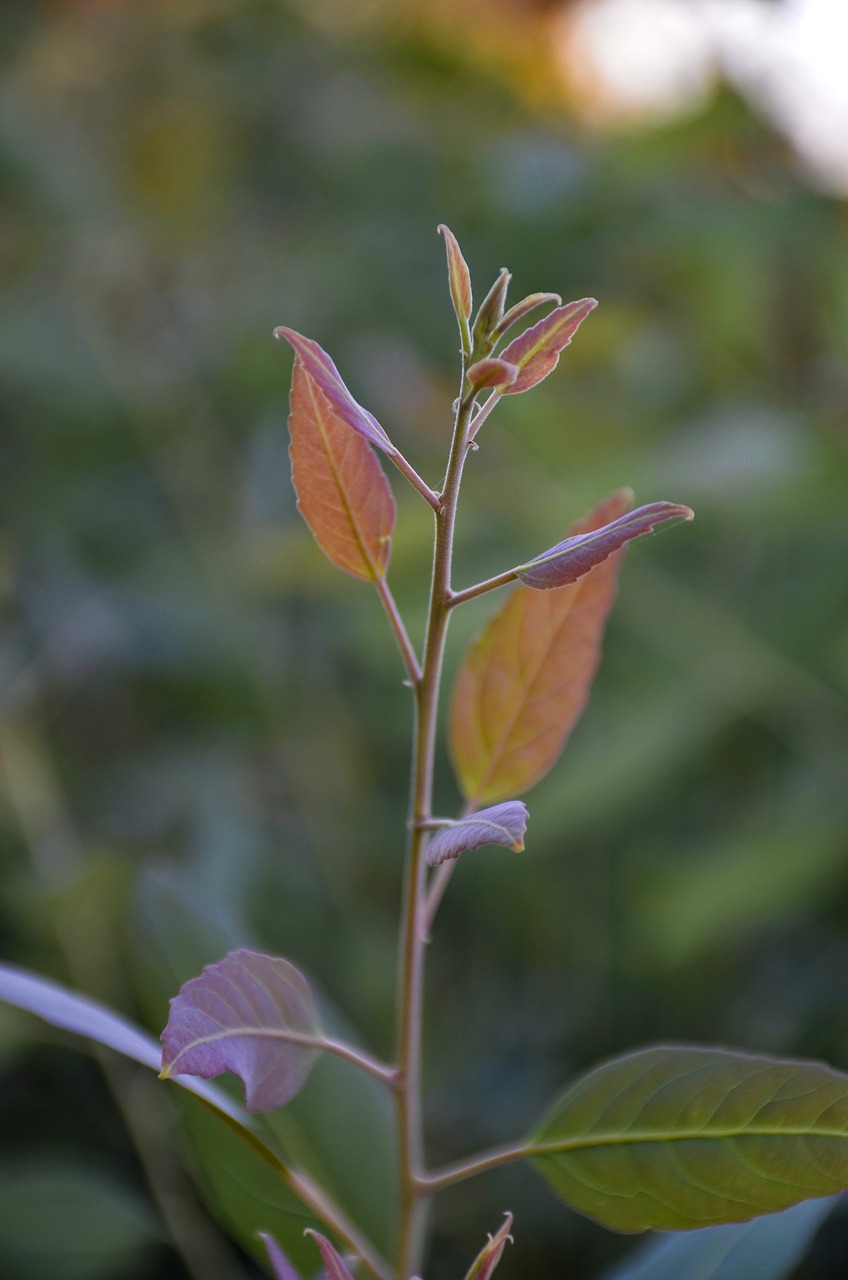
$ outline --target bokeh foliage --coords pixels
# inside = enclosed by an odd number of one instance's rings
[[[527,852],[467,854],[451,887],[431,950],[430,1119],[434,1160],[523,1132],[575,1069],[651,1039],[693,1039],[848,1062],[848,823],[848,547],[846,442],[848,287],[845,206],[809,188],[771,128],[726,90],[696,119],[620,139],[583,136],[564,111],[538,108],[529,64],[499,78],[466,29],[460,41],[413,21],[310,25],[306,10],[268,2],[6,4],[0,113],[0,357],[2,424],[0,796],[0,920],[4,957],[52,973],[161,1027],[169,993],[228,945],[253,942],[302,964],[377,1052],[389,1049],[409,714],[398,657],[373,594],[328,567],[295,514],[284,443],[290,360],[270,332],[282,322],[318,338],[351,386],[433,484],[443,465],[456,378],[456,343],[437,222],[457,231],[481,295],[502,264],[514,271],[514,297],[543,288],[601,300],[552,379],[497,411],[468,470],[457,544],[458,587],[494,573],[562,537],[575,518],[615,487],[692,504],[696,524],[630,551],[592,705],[559,767],[531,794]],[[252,1266],[187,1195],[172,1118],[160,1090],[46,1044],[30,1022],[4,1014],[0,1026],[0,1271],[11,1280],[179,1279],[244,1280]],[[527,1170],[509,1169],[459,1188],[439,1203],[433,1275],[459,1276],[504,1207],[515,1211],[517,1244],[502,1273],[583,1280],[629,1247],[565,1212]],[[421,634],[431,529],[426,506],[392,480],[400,507],[390,577],[414,637]],[[29,1185],[28,1213],[77,1226],[65,1258],[21,1244],[21,1195]],[[464,608],[454,622],[450,670],[493,606],[486,599]],[[815,1276],[841,1275],[848,1246],[837,1237]],[[194,1161],[216,1180],[206,1131],[195,1131]],[[438,804],[449,813],[458,798],[443,760]],[[180,1254],[167,1245],[163,1215],[181,1234]]]

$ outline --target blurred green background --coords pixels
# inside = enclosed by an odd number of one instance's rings
[[[304,967],[365,1044],[389,1053],[409,731],[400,662],[374,594],[326,563],[296,514],[284,447],[290,356],[270,335],[283,322],[321,341],[354,390],[433,485],[443,469],[458,368],[438,222],[458,234],[481,297],[502,264],[513,270],[513,298],[542,289],[601,302],[548,382],[499,409],[469,467],[456,549],[458,586],[539,552],[613,487],[695,506],[697,522],[630,549],[593,700],[560,765],[531,795],[528,852],[467,855],[455,876],[431,946],[427,1070],[430,1153],[435,1163],[527,1131],[570,1075],[602,1056],[658,1039],[696,1040],[827,1059],[848,1070],[848,435],[848,226],[844,201],[817,189],[765,116],[720,84],[701,109],[663,124],[599,133],[584,125],[544,54],[556,5],[376,5],[243,0],[5,2],[0,17],[0,401],[2,440],[0,543],[0,934],[3,955],[114,1003],[158,1033],[177,985],[237,942],[280,952]],[[206,1119],[187,1107],[188,1165],[166,1091],[113,1059],[99,1064],[28,1018],[0,1012],[0,1272],[5,1280],[240,1280],[259,1275],[252,1233],[272,1191]],[[516,1238],[498,1278],[587,1280],[634,1247],[565,1211],[531,1171],[509,1167],[440,1199],[428,1280],[458,1280],[505,1207],[516,1212]],[[392,1205],[377,1162],[386,1121],[371,1094],[346,1102],[350,1076],[317,1073],[293,1122],[322,1152],[338,1124],[343,1147],[329,1178],[379,1237]],[[390,580],[414,638],[422,634],[431,530],[427,507],[392,479],[400,507]],[[454,621],[447,680],[495,602],[484,598]],[[803,1276],[844,1276],[848,1243],[843,1226]],[[438,771],[439,810],[458,804],[445,760]]]

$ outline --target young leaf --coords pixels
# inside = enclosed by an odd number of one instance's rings
[[[0,1001],[30,1013],[57,1028],[72,1032],[115,1051],[159,1073],[161,1064],[161,1050],[156,1040],[129,1021],[93,1000],[73,992],[49,980],[3,963],[0,967]],[[244,1118],[239,1108],[226,1094],[214,1087],[188,1076],[176,1076],[174,1082],[203,1099],[214,1109],[242,1125]]]
[[[335,1249],[327,1239],[316,1231],[310,1229],[305,1233],[312,1237],[320,1249],[326,1270],[327,1280],[353,1280],[352,1276]]]
[[[600,656],[604,625],[615,595],[619,551],[574,584],[549,592],[537,592],[519,585],[473,645],[460,672],[452,701],[449,733],[451,754],[460,786],[467,800],[475,806],[489,804],[528,789],[551,769],[584,708]],[[573,529],[574,536],[589,532],[614,520],[628,509],[632,495],[625,489],[612,495]]]
[[[333,361],[318,343],[282,325],[274,330],[274,338],[283,338],[293,347],[304,369],[327,400],[334,415],[371,444],[393,457],[397,451],[377,419],[355,401],[342,379]]]
[[[824,1219],[833,1209],[837,1198],[825,1198],[801,1203],[780,1213],[763,1216],[743,1224],[730,1224],[699,1229],[655,1238],[624,1264],[605,1276],[603,1280],[785,1280],[801,1260]]]
[[[488,357],[477,362],[468,369],[467,376],[469,383],[473,386],[480,389],[491,387],[507,387],[513,384],[518,376],[518,367],[498,358]]]
[[[542,306],[553,304],[557,306],[562,306],[561,296],[553,293],[537,293],[528,296],[510,308],[502,318],[493,333],[494,339],[499,339],[515,324],[531,312]]]
[[[285,1105],[301,1088],[317,1055],[315,1041],[320,1039],[311,991],[303,975],[287,961],[240,948],[204,970],[200,976],[187,982],[171,1003],[170,1018],[163,1034],[162,1078],[179,1072],[209,1078],[230,1071],[240,1077],[245,1087],[245,1109],[249,1112],[269,1111]]]
[[[517,576],[525,585],[538,590],[557,588],[574,582],[603,561],[629,541],[649,533],[660,523],[673,519],[693,520],[694,514],[690,508],[667,502],[657,502],[639,508],[594,531],[567,538],[540,556],[517,569]]]
[[[301,1278],[290,1262],[281,1248],[270,1234],[261,1231],[259,1235],[266,1248],[275,1280],[301,1280]]]
[[[512,275],[506,268],[502,268],[497,278],[482,303],[475,319],[472,332],[473,339],[478,352],[490,351],[495,343],[493,332],[502,320],[507,292]]]
[[[739,1221],[781,1210],[806,1199],[831,1195],[848,1187],[848,1077],[820,1063],[784,1060],[721,1049],[685,1046],[658,1046],[607,1062],[580,1079],[563,1094],[529,1147],[533,1162],[567,1204],[612,1229],[626,1232],[650,1229],[683,1230]]]
[[[427,849],[426,858],[429,865],[436,866],[448,860],[458,858],[463,851],[478,849],[486,845],[497,844],[517,852],[523,850],[526,826],[529,815],[525,805],[519,801],[510,801],[475,813],[465,818],[445,823],[434,835]]]
[[[388,564],[396,509],[389,484],[372,450],[362,436],[354,434],[337,414],[298,356],[294,364],[289,422],[292,478],[298,497],[298,507],[322,550],[339,567],[362,580],[384,579]]]
[[[440,224],[438,230],[444,236],[447,255],[449,286],[453,307],[458,321],[463,348],[466,355],[471,351],[469,323],[472,310],[472,290],[470,273],[455,236],[445,224]]]
[[[502,359],[518,366],[520,371],[517,379],[507,390],[508,395],[528,390],[550,374],[558,362],[560,353],[570,342],[583,320],[598,305],[594,298],[585,298],[559,307],[512,341],[501,354]]]
[[[512,1241],[512,1237],[509,1233],[512,1223],[512,1214],[508,1212],[505,1216],[504,1222],[494,1237],[490,1236],[488,1241],[474,1262],[466,1277],[466,1280],[490,1280],[502,1256],[506,1243]]]

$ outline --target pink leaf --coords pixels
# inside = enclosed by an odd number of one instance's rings
[[[240,949],[204,969],[200,976],[187,982],[171,1003],[169,1022],[163,1034],[162,1078],[178,1073],[210,1078],[229,1071],[240,1077],[245,1087],[245,1109],[249,1112],[269,1111],[285,1105],[301,1088],[313,1063],[320,1040],[312,994],[304,976],[286,960]]]
[[[519,375],[518,367],[499,358],[483,358],[471,366],[467,372],[467,377],[470,384],[478,388],[497,387],[509,387],[514,383]]]
[[[487,1243],[472,1265],[465,1280],[490,1280],[502,1256],[506,1243],[512,1241],[512,1237],[509,1233],[512,1223],[512,1213],[506,1213],[504,1222],[494,1237],[490,1237]]]
[[[501,358],[518,366],[520,371],[518,378],[508,389],[507,393],[512,394],[525,391],[538,383],[550,374],[558,362],[560,353],[568,344],[584,319],[598,304],[594,298],[585,298],[559,307],[509,343],[501,354]]]
[[[468,334],[468,323],[472,310],[472,290],[470,273],[455,236],[445,224],[440,224],[438,230],[444,237],[446,246],[449,282],[449,286],[452,302],[465,344]]]
[[[321,1252],[327,1274],[327,1280],[353,1280],[352,1275],[330,1242],[318,1232],[310,1229],[306,1233],[314,1239]]]
[[[275,1280],[302,1280],[291,1264],[283,1251],[270,1234],[260,1232],[259,1235],[264,1244],[268,1254]]]
[[[622,547],[626,542],[649,533],[660,523],[673,519],[690,521],[695,517],[690,508],[668,502],[658,502],[638,508],[595,530],[567,538],[543,554],[517,570],[517,576],[526,585],[538,590],[557,588],[575,582]]]
[[[448,860],[458,858],[461,853],[467,850],[476,850],[486,845],[497,844],[517,852],[524,849],[524,836],[529,815],[525,805],[519,801],[508,801],[480,811],[462,819],[448,823],[438,829],[428,846],[426,859],[430,866],[436,866]]]
[[[286,327],[281,326],[274,330],[274,337],[287,340],[299,357],[305,371],[316,384],[328,402],[334,414],[348,426],[372,444],[391,456],[395,456],[398,452],[377,420],[356,402],[344,383],[333,361],[318,343]]]
[[[559,295],[551,293],[536,293],[529,296],[517,303],[506,312],[492,334],[496,338],[500,338],[516,323],[537,308],[551,304],[562,306],[562,300]]]

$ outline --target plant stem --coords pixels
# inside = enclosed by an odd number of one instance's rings
[[[410,483],[424,498],[437,514],[441,506],[441,497],[431,489],[402,454],[397,451],[386,454],[394,464]]]
[[[421,681],[421,669],[418,659],[391,591],[385,578],[375,578],[375,585],[399,646],[410,685],[414,688]]]
[[[526,1144],[514,1146],[504,1146],[452,1164],[435,1171],[422,1179],[422,1184],[429,1194],[433,1194],[462,1181],[495,1168],[527,1157],[531,1148]]]
[[[511,569],[492,578],[481,582],[457,592],[451,592],[448,601],[448,606],[452,608],[487,592],[508,584],[516,579],[518,575],[516,569]]]
[[[474,401],[473,391],[459,401],[441,504],[436,514],[435,541],[429,611],[421,678],[415,689],[415,707],[408,845],[405,872],[403,919],[401,932],[397,1075],[401,1194],[396,1280],[406,1280],[419,1268],[428,1206],[424,1168],[421,1086],[421,1042],[424,978],[424,939],[421,922],[427,887],[423,824],[431,819],[434,761],[441,670],[448,624],[452,551],[457,505]]]
[[[287,1174],[288,1185],[307,1206],[330,1227],[361,1260],[364,1265],[377,1280],[390,1280],[390,1274],[385,1264],[367,1240],[329,1197],[323,1188],[303,1171],[289,1170]]]
[[[395,1088],[396,1082],[395,1068],[381,1062],[364,1051],[348,1044],[322,1035],[278,1028],[271,1029],[258,1027],[242,1027],[240,1034],[257,1039],[269,1039],[329,1052],[347,1061],[383,1083]],[[204,1037],[196,1037],[170,1062],[161,1070],[159,1078],[165,1080],[181,1074],[179,1062],[187,1053],[201,1045],[229,1039],[233,1035],[230,1028]]]

